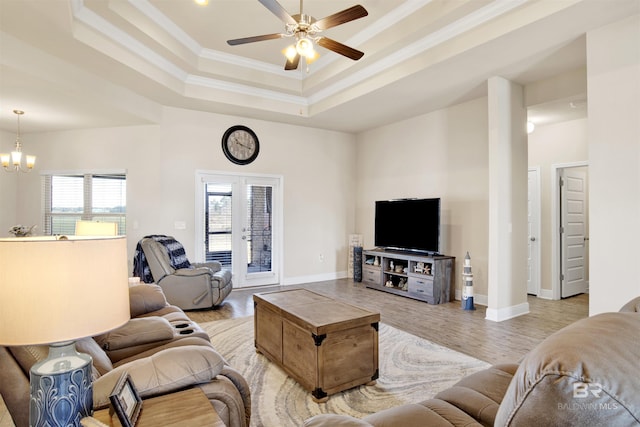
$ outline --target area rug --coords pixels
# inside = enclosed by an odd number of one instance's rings
[[[288,427],[301,426],[305,419],[320,413],[334,413],[350,415],[360,418],[383,409],[406,403],[416,403],[434,396],[438,392],[449,387],[466,375],[488,367],[487,363],[430,342],[382,323],[379,329],[379,364],[380,376],[374,386],[361,386],[330,396],[328,402],[319,404],[314,402],[310,394],[289,377],[278,367],[256,351],[254,345],[253,316],[241,318],[206,322],[199,324],[207,331],[216,350],[237,370],[247,379],[252,395],[252,414],[251,427]]]

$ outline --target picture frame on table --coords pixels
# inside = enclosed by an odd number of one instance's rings
[[[129,374],[125,372],[119,379],[109,397],[111,408],[110,412],[116,414],[122,426],[123,427],[134,427],[136,423],[142,408],[142,401]]]

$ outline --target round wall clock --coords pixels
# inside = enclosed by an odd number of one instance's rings
[[[259,153],[259,141],[255,133],[248,127],[240,125],[235,125],[226,130],[222,138],[222,150],[226,157],[232,162],[239,165],[245,165],[254,161],[257,157]]]

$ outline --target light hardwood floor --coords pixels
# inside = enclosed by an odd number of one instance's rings
[[[501,322],[485,320],[486,307],[475,304],[476,311],[462,310],[460,301],[437,305],[432,305],[400,296],[365,288],[363,284],[347,279],[341,279],[301,285],[282,287],[268,287],[256,289],[236,289],[228,296],[223,305],[213,310],[193,311],[186,312],[195,322],[202,322],[253,315],[253,293],[276,291],[280,289],[305,288],[342,301],[380,312],[382,322],[431,341],[490,363],[516,362],[526,353],[550,334],[577,320],[588,316],[588,295],[584,294],[558,301],[545,300],[529,296],[530,314]]]

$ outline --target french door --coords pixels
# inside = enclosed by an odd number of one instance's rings
[[[281,178],[272,176],[223,174],[202,172],[196,172],[196,182],[198,206],[196,206],[196,240],[198,247],[199,259],[210,261],[219,261],[224,267],[232,271],[234,288],[278,284],[280,279],[282,198],[281,193]]]

